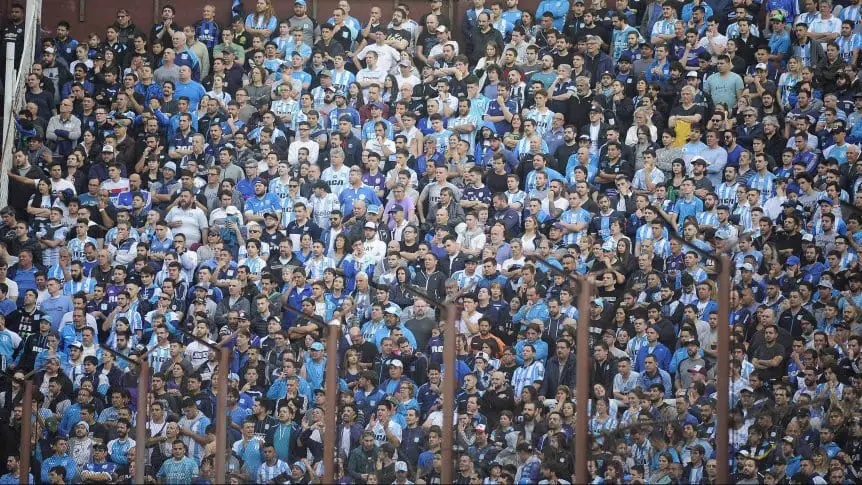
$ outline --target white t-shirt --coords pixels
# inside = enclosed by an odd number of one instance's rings
[[[187,247],[201,242],[202,237],[201,230],[208,227],[208,223],[205,214],[199,208],[195,207],[185,210],[178,206],[176,206],[170,210],[165,220],[170,224],[177,221],[182,223],[181,227],[172,228],[174,233],[182,233],[186,238]]]

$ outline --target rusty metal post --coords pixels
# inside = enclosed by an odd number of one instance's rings
[[[592,284],[582,278],[580,282],[580,293],[578,299],[578,306],[579,316],[576,335],[576,404],[577,416],[575,432],[575,483],[586,483],[588,475],[587,466],[587,458],[590,451],[588,425],[589,375],[589,358],[590,354],[589,343],[590,334],[589,330],[590,324],[590,303],[592,296]]]
[[[229,365],[231,350],[222,345],[228,340],[224,340],[219,350],[220,355],[219,368],[218,374],[219,378],[217,390],[216,417],[216,431],[215,470],[215,476],[214,483],[227,483],[226,478],[227,417],[226,419],[227,401],[227,384],[229,372]]]
[[[718,297],[718,325],[717,366],[714,373],[716,381],[717,406],[716,460],[718,465],[717,470],[717,483],[729,483],[729,396],[730,374],[730,336],[729,313],[730,273],[730,259],[725,255],[721,255],[719,260]]]
[[[105,344],[99,344],[102,350],[110,353],[117,358],[125,360],[132,366],[138,366],[139,374],[137,386],[135,440],[137,448],[135,458],[135,472],[134,477],[135,483],[143,483],[145,478],[146,449],[147,432],[146,427],[148,410],[147,399],[150,381],[149,375],[150,367],[148,362],[149,356],[157,347],[154,347],[139,355],[134,359],[121,353],[116,351]]]
[[[455,395],[455,388],[457,384],[456,358],[455,351],[456,333],[455,329],[456,307],[455,303],[449,303],[445,306],[447,313],[444,331],[444,340],[443,359],[445,370],[443,386],[442,420],[443,424],[442,443],[442,460],[441,479],[442,483],[453,483],[453,472],[454,462],[452,456],[454,444],[453,435],[454,431]]]
[[[20,465],[19,469],[20,483],[23,485],[28,485],[29,481],[30,467],[30,461],[32,449],[31,443],[32,427],[32,409],[34,385],[29,378],[23,383],[22,414],[21,434],[20,443]]]
[[[341,321],[334,319],[328,323],[328,333],[326,343],[326,355],[327,359],[325,372],[326,372],[324,388],[326,393],[324,411],[326,422],[326,426],[324,430],[323,477],[322,483],[334,483],[334,465],[336,450],[336,435],[338,387],[337,364],[337,349],[341,326]]]
[[[149,368],[148,357],[144,356],[139,363],[139,380],[138,385],[136,425],[135,438],[137,448],[135,458],[135,465],[136,467],[134,477],[135,483],[144,483],[145,475],[145,468],[147,431],[146,428],[148,409],[147,402],[149,378]]]

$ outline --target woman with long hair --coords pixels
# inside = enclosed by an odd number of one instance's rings
[[[348,88],[346,103],[347,101],[347,106],[358,110],[365,105],[365,101],[363,92],[362,88],[358,83],[354,82],[349,85]]]
[[[526,32],[528,37],[525,41],[532,44],[538,32],[542,27],[535,22],[535,12],[525,9],[521,11],[520,24]]]
[[[480,86],[484,84],[486,66],[493,65],[501,65],[502,54],[499,50],[495,42],[491,41],[485,45],[485,55],[479,59],[473,71],[476,76],[480,78]]]
[[[383,87],[381,91],[381,99],[386,103],[390,105],[390,107],[394,107],[395,103],[398,99],[398,83],[394,75],[390,74],[385,78]]]
[[[30,217],[30,226],[35,234],[47,228],[51,209],[54,199],[51,192],[51,184],[49,179],[39,179],[36,186],[37,188],[36,192],[31,196],[26,208],[26,212]]]
[[[390,286],[389,295],[389,300],[403,308],[412,306],[415,297],[403,289],[410,284],[410,275],[408,269],[403,266],[396,268],[395,275],[395,283]]]
[[[591,417],[588,425],[590,433],[594,440],[600,444],[604,444],[605,440],[604,433],[612,431],[617,428],[617,421],[615,417],[610,415],[609,411],[610,407],[607,396],[602,398],[598,398],[593,402],[595,403],[593,416]]]
[[[176,363],[170,368],[171,372],[165,384],[167,392],[179,396],[185,395],[187,391],[187,378],[185,370],[180,363]]]
[[[329,257],[333,259],[335,267],[339,267],[344,258],[351,252],[351,247],[350,242],[346,235],[340,232],[336,237],[333,243],[332,249],[329,255]]]
[[[649,476],[648,483],[659,485],[672,483],[670,472],[670,466],[673,462],[673,456],[667,452],[659,454],[658,461],[659,468]]]
[[[536,254],[539,243],[544,237],[541,233],[538,232],[539,224],[535,216],[529,216],[524,219],[524,233],[520,239],[523,253],[527,256],[531,256]]]
[[[270,103],[271,93],[271,86],[266,84],[268,74],[265,68],[261,67],[253,67],[250,72],[249,77],[249,84],[244,87],[248,95],[250,104],[258,108],[263,105]]]
[[[271,2],[271,0],[257,0],[255,6],[255,12],[251,13],[246,17],[245,24],[245,30],[251,35],[259,35],[264,38],[269,38],[278,27],[278,20]]]
[[[803,60],[797,56],[793,56],[788,59],[785,72],[780,75],[778,82],[778,95],[781,106],[787,111],[791,109],[796,103],[796,86],[802,79],[802,68],[804,64]]]
[[[665,184],[667,188],[667,198],[672,201],[676,200],[680,191],[681,186],[684,180],[687,178],[685,170],[685,163],[680,159],[675,159],[672,163],[671,177],[667,180]]]
[[[362,370],[359,364],[360,364],[358,351],[352,348],[350,348],[345,351],[344,359],[341,368],[340,375],[347,385],[352,392],[358,383],[359,375]]]
[[[101,146],[97,143],[95,134],[90,130],[83,130],[82,135],[78,144],[75,149],[76,151],[80,150],[84,156],[84,166],[86,166],[97,161],[101,151]]]
[[[522,137],[524,132],[523,123],[523,119],[520,113],[513,113],[510,122],[511,129],[503,135],[503,142],[507,149],[511,150],[515,148]]]

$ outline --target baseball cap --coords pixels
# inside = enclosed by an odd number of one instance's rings
[[[329,69],[321,71],[320,76],[332,77],[332,73]]]
[[[616,248],[616,243],[615,245],[613,241],[607,241],[602,244],[601,250],[606,251],[614,251]]]
[[[448,31],[447,27],[444,25],[440,25],[436,28],[436,32],[440,33],[444,33]]]
[[[630,54],[626,53],[625,53],[621,55],[618,61],[619,62],[626,62],[631,63],[632,61]]]
[[[486,426],[483,424],[479,424],[475,426],[475,431],[484,433],[486,430]]]
[[[390,208],[389,213],[402,212],[404,211],[404,207],[402,205],[398,204],[397,204],[395,205],[394,205]]]
[[[173,162],[168,162],[163,166],[163,170],[171,170],[175,172],[176,172],[176,164]]]
[[[83,349],[83,347],[82,343],[78,341],[73,341],[69,346],[73,348]]]
[[[240,320],[244,320],[248,319],[248,315],[247,312],[243,311],[240,311],[238,314],[238,319]]]
[[[705,367],[701,365],[697,365],[688,369],[688,372],[692,374],[699,373],[706,375],[707,372]]]
[[[755,70],[768,70],[768,66],[764,63],[759,63],[755,66]]]
[[[43,53],[48,54],[55,54],[55,52],[54,48],[50,47],[48,47],[43,50]]]
[[[364,229],[370,229],[375,230],[377,229],[377,225],[375,223],[371,222],[366,222],[364,226]]]
[[[688,77],[697,78],[698,76],[697,72],[693,71],[689,71],[686,76]]]
[[[800,264],[800,260],[798,257],[794,256],[789,256],[791,257],[788,257],[785,263],[785,265],[795,265]]]
[[[102,153],[113,153],[114,151],[114,147],[108,144],[105,144],[102,149]]]
[[[374,204],[370,205],[368,205],[367,210],[368,213],[375,214],[379,214],[381,209],[380,205]]]
[[[476,356],[475,358],[478,359],[482,359],[486,362],[490,362],[490,358],[488,354],[484,352],[479,352]]]
[[[593,304],[603,309],[604,308],[604,304],[602,299],[598,298],[592,300],[592,304]]]
[[[399,359],[395,358],[397,359],[390,359],[389,361],[389,365],[391,366],[398,367],[402,367],[403,369],[403,362]]]
[[[817,286],[820,287],[832,289],[833,285],[831,281],[827,280],[820,280]]]
[[[398,472],[407,472],[408,470],[407,464],[403,461],[397,461],[395,465],[395,471]]]
[[[771,12],[769,16],[769,20],[783,21],[786,19],[785,18],[784,14],[779,11],[775,11]]]
[[[311,350],[319,351],[323,351],[324,349],[324,347],[322,343],[320,342],[314,342],[310,347]]]
[[[707,165],[707,163],[704,159],[700,157],[696,157],[690,162],[693,164],[701,164],[705,166]]]
[[[740,267],[741,270],[748,271],[752,271],[754,270],[753,266],[749,263],[743,263]]]

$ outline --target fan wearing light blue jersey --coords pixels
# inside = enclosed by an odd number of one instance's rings
[[[345,155],[343,149],[339,148],[333,148],[330,152],[331,166],[325,169],[321,175],[321,180],[329,186],[331,193],[337,197],[340,197],[341,193],[349,184],[350,168],[344,165]]]
[[[195,459],[186,456],[187,445],[181,440],[175,440],[172,445],[172,457],[164,462],[157,474],[162,483],[171,484],[184,484],[191,483],[193,479],[199,475],[199,466]],[[185,434],[182,430],[180,434]]]

